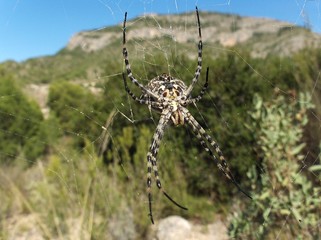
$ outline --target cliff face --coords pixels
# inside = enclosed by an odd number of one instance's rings
[[[24,84],[37,83],[48,83],[57,79],[64,79],[70,81],[83,81],[87,82],[91,79],[99,79],[102,73],[106,72],[106,65],[119,66],[118,70],[110,73],[112,75],[121,73],[122,64],[122,19],[118,19],[121,22],[117,25],[94,30],[80,32],[75,34],[64,48],[54,55],[30,59],[21,63],[9,62],[2,63],[6,71]],[[308,29],[272,19],[244,17],[233,15],[208,12],[200,12],[200,17],[202,29],[202,35],[204,46],[204,56],[218,57],[220,53],[232,50],[241,53],[249,53],[252,57],[263,58],[269,55],[288,56],[306,47],[321,47],[321,35],[312,32]],[[157,51],[166,56],[173,55],[177,56],[182,55],[195,59],[198,39],[196,18],[194,12],[174,15],[160,15],[150,14],[129,20],[127,24],[127,37],[131,60],[142,60],[146,56],[156,55]]]
[[[321,36],[302,27],[295,26],[289,23],[265,18],[242,17],[234,15],[201,12],[200,14],[203,36],[203,41],[208,44],[213,44],[224,47],[245,47],[250,50],[252,56],[259,57],[264,57],[270,53],[275,53],[281,55],[288,55],[307,46],[318,46],[321,42]],[[196,41],[197,34],[195,14],[192,13],[177,15],[148,15],[136,18],[128,22],[128,40],[132,39],[150,41],[164,37],[171,38],[177,43],[188,43]],[[120,23],[117,27],[110,27],[98,30],[80,32],[74,35],[70,40],[66,48],[72,50],[79,48],[86,52],[98,51],[107,47],[116,40],[120,41],[122,27]]]

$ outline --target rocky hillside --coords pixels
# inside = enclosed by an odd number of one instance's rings
[[[122,18],[118,25],[97,30],[85,31],[77,33],[72,37],[66,47],[59,51],[56,55],[31,59],[21,63],[9,62],[1,63],[7,71],[18,79],[22,84],[39,83],[48,83],[54,80],[61,79],[71,81],[90,82],[97,81],[112,75],[120,75],[123,70],[122,55]],[[272,19],[242,17],[235,15],[214,13],[210,12],[200,12],[200,16],[202,28],[202,35],[204,43],[204,56],[216,57],[230,49],[243,53],[248,53],[253,57],[263,58],[269,55],[287,56],[307,46],[312,47],[321,46],[321,35],[312,32],[308,29]],[[174,58],[180,55],[187,56],[194,59],[196,57],[197,29],[195,12],[175,15],[159,15],[151,14],[128,20],[128,42],[131,60],[143,59],[147,56],[154,56],[157,52],[166,57],[166,59],[174,54]]]
[[[266,18],[262,18],[242,17],[235,15],[202,12],[200,14],[203,36],[203,41],[207,44],[225,47],[248,48],[253,56],[258,57],[264,57],[268,54],[273,53],[283,55],[287,55],[307,46],[318,46],[321,42],[321,36],[306,29],[289,23]],[[137,18],[128,23],[129,33],[127,38],[131,39],[150,41],[164,37],[168,37],[179,43],[192,43],[197,41],[197,35],[195,13],[191,13],[176,15],[148,15]],[[113,27],[102,30],[81,32],[74,35],[69,42],[66,48],[72,50],[79,48],[86,52],[97,51],[107,47],[113,42],[120,39],[121,35],[121,24],[117,27]]]

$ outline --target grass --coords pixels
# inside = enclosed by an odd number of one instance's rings
[[[144,181],[132,179],[129,182],[121,166],[117,164],[107,166],[94,154],[90,144],[81,153],[60,148],[58,153],[52,154],[45,159],[39,160],[29,169],[20,168],[14,165],[3,167],[0,171],[0,195],[3,196],[0,210],[1,220],[0,239],[13,239],[23,236],[34,239],[42,238],[51,239],[104,239],[108,238],[119,239],[141,239],[146,233],[151,224],[147,215],[147,200],[144,187]],[[155,188],[153,207],[156,223],[158,218],[165,217],[174,213],[187,217],[192,217],[207,222],[213,220],[215,214],[209,214],[209,211],[214,213],[215,209],[207,198],[198,199],[181,190],[180,200],[189,206],[189,211],[180,210],[167,201]],[[171,193],[177,195],[173,189],[169,188]],[[127,169],[130,175],[132,169]]]

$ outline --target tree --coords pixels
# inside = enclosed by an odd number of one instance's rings
[[[38,135],[43,118],[42,114],[37,104],[29,100],[22,92],[15,83],[13,79],[9,76],[0,71],[0,162],[6,162],[11,161],[21,154],[24,155],[29,163],[34,161],[45,149],[45,144],[41,142]]]
[[[63,81],[58,81],[51,84],[49,91],[48,104],[51,110],[51,114],[53,114],[59,119],[59,123],[64,131],[64,135],[76,136],[77,142],[82,146],[84,142],[84,139],[95,140],[100,134],[102,130],[99,125],[103,126],[104,121],[107,117],[106,114],[102,114],[99,109],[101,109],[102,102],[99,97],[94,96],[90,91],[78,85]]]

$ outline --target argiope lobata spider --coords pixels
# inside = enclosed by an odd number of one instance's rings
[[[153,137],[147,156],[147,189],[149,205],[149,216],[153,224],[151,187],[152,179],[152,169],[154,173],[157,186],[169,200],[182,209],[187,210],[187,208],[180,205],[167,194],[164,190],[161,183],[158,172],[156,159],[160,145],[166,126],[171,123],[175,125],[183,125],[187,123],[205,150],[214,160],[218,167],[231,182],[243,193],[248,197],[251,198],[248,194],[243,191],[235,180],[229,169],[226,161],[217,143],[212,138],[203,128],[191,114],[186,107],[189,104],[198,102],[204,94],[208,86],[208,78],[209,68],[207,67],[205,84],[197,97],[192,98],[191,93],[200,75],[202,67],[202,42],[201,29],[198,9],[196,6],[196,13],[199,39],[198,48],[198,63],[192,83],[187,87],[184,82],[165,73],[154,78],[144,87],[133,75],[128,58],[128,52],[126,48],[126,29],[127,11],[125,14],[123,25],[123,55],[128,77],[143,93],[141,97],[137,97],[128,87],[125,75],[123,72],[123,78],[126,92],[136,101],[141,104],[145,104],[161,113],[160,119]],[[214,149],[218,157],[218,159],[213,153]]]

